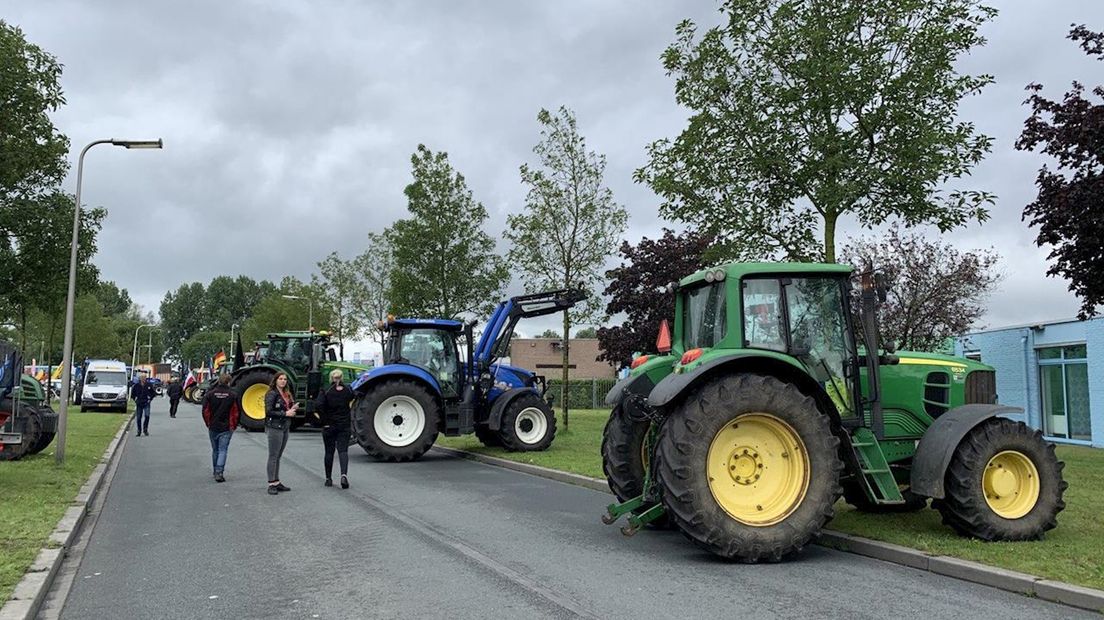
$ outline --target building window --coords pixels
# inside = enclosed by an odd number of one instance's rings
[[[1080,440],[1091,440],[1091,428],[1088,387],[1087,354],[1086,344],[1041,348],[1037,350],[1039,369],[1044,431],[1048,436]]]

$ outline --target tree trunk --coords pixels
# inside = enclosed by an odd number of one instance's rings
[[[568,310],[564,310],[563,315],[562,368],[561,391],[561,404],[563,415],[563,425],[565,432],[569,427],[569,406],[568,402],[569,384],[569,338],[570,321]]]
[[[836,262],[835,251],[835,244],[834,240],[836,227],[837,215],[832,215],[826,214],[824,218],[824,262],[828,263],[832,263]]]

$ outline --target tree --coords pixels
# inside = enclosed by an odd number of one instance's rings
[[[1068,288],[1082,300],[1078,318],[1085,319],[1097,315],[1097,306],[1104,304],[1104,280],[1100,274],[1104,259],[1104,104],[1086,99],[1084,85],[1075,81],[1060,103],[1041,96],[1042,85],[1033,83],[1026,88],[1031,94],[1026,102],[1033,109],[1015,146],[1019,150],[1038,150],[1056,160],[1059,172],[1053,172],[1044,164],[1036,179],[1039,195],[1024,209],[1023,218],[1039,230],[1035,243],[1040,247],[1047,245],[1052,248],[1048,258],[1054,261],[1048,270],[1048,275],[1066,278],[1070,283]],[[1073,26],[1067,38],[1079,42],[1086,54],[1104,61],[1104,33],[1089,31],[1083,26]],[[1104,86],[1098,85],[1091,91],[1096,98],[1104,101]]]
[[[106,314],[110,316],[126,315],[131,310],[133,303],[126,288],[118,288],[115,282],[111,281],[101,281],[95,289],[94,294],[103,307]]]
[[[74,202],[71,196],[59,190],[34,195],[10,198],[0,204],[0,297],[9,319],[22,326],[24,334],[27,317],[34,310],[63,314],[67,290]],[[102,209],[83,209],[81,213],[81,223],[78,245],[77,291],[81,293],[96,289],[99,271],[90,261],[96,250],[96,239],[106,212]]]
[[[493,308],[509,276],[505,263],[494,251],[494,240],[481,229],[489,214],[484,206],[474,200],[464,178],[450,166],[446,152],[435,153],[419,144],[412,158],[413,182],[404,189],[411,218],[394,222],[392,241],[394,263],[388,295],[396,312],[409,316],[455,318],[463,314],[488,314]]]
[[[69,140],[55,128],[48,114],[59,109],[65,102],[60,83],[62,67],[54,57],[37,46],[27,42],[21,30],[0,20],[0,100],[3,110],[0,119],[0,206],[15,197],[28,197],[55,186],[63,180],[68,169],[67,157]]]
[[[592,339],[597,338],[597,332],[596,328],[592,327],[586,327],[576,332],[575,337],[577,339]]]
[[[719,237],[719,251],[734,259],[835,260],[835,230],[841,217],[851,217],[866,229],[898,218],[908,225],[933,224],[944,232],[972,220],[985,221],[993,194],[973,189],[945,190],[944,186],[968,174],[991,148],[991,139],[957,118],[958,102],[993,81],[990,75],[962,75],[955,68],[957,58],[985,42],[977,30],[997,12],[972,0],[726,0],[723,4],[724,23],[699,36],[696,24],[685,20],[676,29],[677,40],[662,55],[663,65],[676,79],[676,102],[694,111],[685,130],[673,141],[662,139],[649,146],[650,161],[634,175],[663,197],[660,215],[692,224]]]
[[[335,251],[318,263],[320,276],[312,276],[312,285],[320,291],[319,305],[329,310],[335,335],[338,339],[341,358],[344,359],[344,341],[358,339],[364,328],[364,317],[355,311],[354,299],[360,295],[361,286],[354,261],[343,261]]]
[[[205,329],[212,331],[230,331],[233,324],[241,325],[252,313],[253,309],[260,299],[276,290],[276,285],[266,280],[258,282],[247,276],[242,275],[235,278],[228,276],[216,276],[205,288],[202,309],[202,324]]]
[[[571,328],[574,323],[595,321],[600,311],[600,301],[594,293],[601,276],[601,268],[613,251],[626,226],[627,214],[623,207],[614,202],[612,192],[604,185],[605,157],[587,149],[586,141],[578,131],[575,115],[568,109],[562,106],[555,116],[543,108],[536,117],[541,125],[540,140],[533,150],[539,162],[534,168],[524,163],[520,169],[522,183],[529,187],[524,212],[507,216],[508,225],[502,235],[513,243],[508,258],[524,276],[527,290],[578,289],[588,294],[588,299],[563,313],[563,330],[561,400],[565,429],[568,427],[569,343]]]
[[[665,318],[673,328],[675,297],[664,289],[668,284],[673,283],[705,266],[703,258],[713,241],[712,235],[689,231],[678,233],[665,228],[661,237],[655,240],[644,238],[635,246],[624,240],[619,250],[622,260],[619,266],[606,272],[609,284],[603,293],[610,299],[605,312],[611,316],[624,314],[626,318],[620,326],[603,327],[597,330],[600,350],[599,359],[618,365],[629,365],[634,353],[654,351],[660,323]]]
[[[91,358],[119,359],[122,346],[117,334],[112,328],[109,318],[104,315],[103,307],[93,294],[85,294],[78,297],[74,302],[73,359],[75,363],[80,360]],[[129,359],[130,348],[127,342],[125,359]]]
[[[183,344],[206,326],[203,310],[206,300],[204,284],[197,282],[192,283],[182,285],[174,292],[167,292],[160,305],[160,315],[164,333],[165,344],[169,353],[183,358]]]
[[[884,342],[893,341],[901,349],[917,351],[941,351],[949,338],[962,335],[975,326],[985,311],[984,301],[1002,277],[995,271],[1000,257],[994,250],[976,250],[961,252],[951,245],[928,239],[917,233],[903,234],[893,225],[882,240],[859,238],[846,245],[842,253],[846,260],[857,267],[870,263],[885,272],[891,284],[886,301],[879,308],[880,337]]]
[[[366,250],[354,259],[352,266],[356,284],[355,294],[351,300],[353,311],[364,320],[364,329],[382,346],[384,341],[384,332],[377,327],[377,322],[384,320],[393,306],[389,294],[391,287],[391,274],[394,269],[394,252],[392,244],[392,232],[389,228],[382,233],[369,233]]]
[[[266,339],[268,333],[306,330],[310,321],[310,305],[299,299],[287,299],[283,295],[291,295],[308,299],[318,299],[323,295],[318,288],[304,283],[289,275],[282,280],[278,289],[260,300],[254,308],[252,316],[243,323],[242,328],[243,344],[258,340]],[[327,330],[332,326],[329,307],[315,305],[313,317],[316,329]]]
[[[545,330],[535,338],[546,339],[562,339],[560,332],[550,329]]]
[[[181,347],[181,359],[185,361],[203,366],[220,351],[228,351],[230,339],[230,332],[218,331],[201,331],[191,336]]]

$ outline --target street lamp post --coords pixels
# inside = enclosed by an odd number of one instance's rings
[[[142,324],[137,327],[135,331],[132,352],[132,359],[130,379],[133,379],[134,370],[137,360],[137,352],[138,348],[137,341],[139,330],[147,326],[151,328],[155,326],[154,324]],[[152,334],[152,329],[150,333]]]
[[[83,170],[83,159],[89,149],[100,144],[109,144],[129,149],[163,149],[163,143],[161,139],[153,141],[140,141],[107,139],[93,141],[83,148],[78,158],[77,185],[76,189],[70,259],[62,363],[63,364],[60,409],[55,446],[56,461],[60,464],[64,462],[72,360],[73,327],[75,306],[75,289],[78,252],[81,205],[81,190]]]
[[[313,331],[313,300],[309,298],[295,295],[282,295],[283,298],[288,299],[299,300],[303,300],[308,301],[309,307],[309,331]]]

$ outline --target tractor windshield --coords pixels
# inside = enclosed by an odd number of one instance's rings
[[[825,277],[755,278],[745,282],[743,304],[745,346],[789,353],[803,363],[812,377],[820,383],[844,418],[853,415],[853,362],[856,358],[855,344],[847,322],[843,279]]]
[[[410,329],[399,333],[394,344],[398,348],[394,352],[399,360],[425,369],[438,380],[443,394],[456,395],[458,388],[459,360],[454,333],[433,329]]]
[[[723,281],[686,291],[683,305],[684,311],[683,324],[684,346],[687,350],[697,348],[706,348],[715,346],[726,335],[726,312],[725,289]]]

